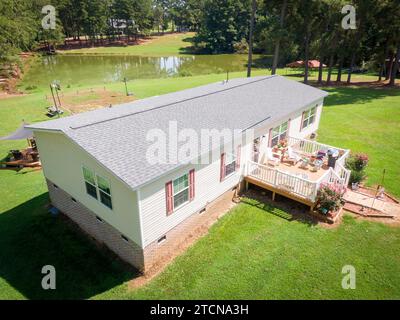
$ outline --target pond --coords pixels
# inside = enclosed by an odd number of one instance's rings
[[[22,90],[32,86],[44,88],[48,86],[53,80],[59,80],[63,86],[95,85],[96,84],[118,82],[126,78],[130,80],[146,78],[155,78],[177,76],[186,76],[215,73],[221,73],[238,71],[242,71],[246,69],[247,55],[233,54],[228,54],[224,55],[193,55],[160,57],[138,56],[123,56],[73,55],[66,55],[46,56],[42,58],[29,69],[21,85]],[[256,67],[261,66],[265,62],[263,58],[259,56],[254,57]]]

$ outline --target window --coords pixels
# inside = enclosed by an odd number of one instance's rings
[[[302,129],[303,129],[311,125],[315,121],[316,109],[317,108],[316,106],[304,112],[303,114]]]
[[[226,154],[225,165],[225,177],[229,176],[230,175],[235,172],[236,168],[236,156],[232,154],[228,153]]]
[[[189,181],[188,174],[186,174],[178,178],[173,181],[173,204],[175,209],[189,201]]]
[[[96,187],[95,176],[94,172],[90,170],[85,167],[83,167],[83,172],[85,183],[87,193],[94,198],[97,199],[97,194]]]
[[[102,203],[111,209],[112,209],[112,205],[111,194],[110,185],[109,181],[97,175],[96,177],[97,179],[97,185],[99,190],[100,200]]]
[[[110,182],[106,179],[96,174],[91,170],[83,166],[83,172],[85,183],[86,190],[89,195],[94,198],[98,200],[103,204],[112,210],[112,204],[111,191]]]
[[[288,126],[288,122],[286,122],[273,129],[271,133],[271,147],[277,145],[279,142],[287,137]]]

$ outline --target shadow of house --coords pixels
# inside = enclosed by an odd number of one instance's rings
[[[28,299],[86,299],[120,285],[136,276],[135,272],[127,269],[123,263],[109,255],[107,251],[98,249],[95,244],[86,237],[78,232],[73,224],[64,222],[63,215],[53,216],[47,213],[49,200],[48,193],[44,193],[0,215],[0,277],[4,279],[13,287]],[[56,290],[43,290],[41,286],[43,275],[41,271],[44,265],[53,265],[56,270]]]

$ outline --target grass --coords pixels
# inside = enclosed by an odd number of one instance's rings
[[[400,100],[400,90],[348,87],[350,88],[326,88],[330,95],[326,100],[319,131],[319,140],[329,144],[351,149],[354,152],[361,152],[369,154],[370,161],[367,171],[368,176],[367,185],[376,185],[381,183],[383,171],[386,168],[386,174],[384,180],[384,185],[388,191],[400,198],[400,186],[398,180],[400,176],[400,167],[397,162],[400,157],[400,111],[398,107]]]
[[[342,298],[400,298],[400,244],[400,229],[392,228],[376,223],[358,222],[348,216],[338,229],[329,230],[295,221],[290,222],[269,213],[275,208],[260,208],[250,201],[239,206],[214,226],[209,234],[173,263],[169,268],[146,287],[133,291],[127,291],[127,280],[134,275],[99,251],[62,219],[51,217],[47,212],[48,197],[42,173],[23,170],[19,172],[0,170],[0,299],[27,298],[200,298],[208,299],[217,298]],[[400,175],[397,162],[399,158],[400,116],[397,106],[400,102],[400,90],[343,87],[326,89],[331,93],[326,101],[319,132],[319,141],[368,153],[371,159],[368,182],[372,184],[379,182],[382,168],[387,168],[385,185],[390,192],[400,196],[400,190],[396,180]],[[17,129],[22,119],[31,122],[45,120],[44,109],[48,104],[41,90],[28,95],[0,100],[0,137]],[[129,83],[129,89],[141,98],[223,80],[223,73],[202,76],[134,81]],[[57,269],[57,290],[52,292],[41,290],[41,266],[52,263]],[[354,264],[358,274],[356,290],[344,290],[340,288],[341,269],[344,264]],[[4,157],[8,150],[26,146],[26,142],[0,141],[0,158]],[[106,89],[124,92],[123,84],[108,84]],[[233,77],[244,76],[244,71],[229,75]],[[255,71],[255,75],[265,74],[265,71]]]
[[[192,45],[189,41],[195,34],[191,32],[186,33],[178,33],[166,34],[162,36],[154,36],[151,40],[140,45],[125,46],[110,46],[90,48],[86,48],[70,50],[60,51],[61,54],[109,54],[128,55],[159,56],[178,55],[186,53],[186,50]]]

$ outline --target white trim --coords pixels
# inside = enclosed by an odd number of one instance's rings
[[[139,221],[140,231],[141,242],[139,247],[144,248],[144,239],[142,215],[141,210],[142,212],[141,205],[141,190],[139,189],[135,192],[137,192],[137,204]]]

